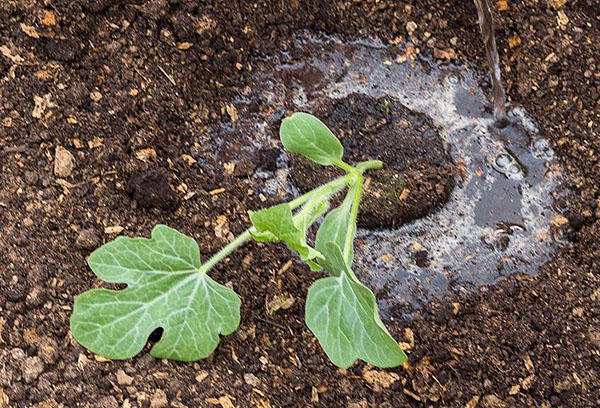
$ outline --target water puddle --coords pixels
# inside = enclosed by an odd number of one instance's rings
[[[300,40],[292,49],[253,66],[257,87],[245,91],[236,103],[240,119],[226,132],[240,132],[258,148],[277,147],[276,126],[282,115],[294,110],[310,111],[327,98],[343,98],[353,93],[362,93],[376,98],[387,96],[398,98],[408,108],[428,115],[440,129],[446,145],[460,173],[450,200],[443,208],[431,215],[393,230],[374,231],[360,230],[358,235],[355,267],[357,275],[376,293],[384,316],[392,311],[409,312],[429,301],[453,291],[471,290],[482,284],[492,283],[500,277],[514,272],[535,273],[538,267],[549,259],[559,241],[551,223],[557,213],[553,206],[560,170],[552,151],[524,111],[515,108],[507,113],[511,124],[501,130],[493,126],[494,117],[486,108],[489,103],[478,82],[478,75],[462,67],[451,65],[442,66],[416,55],[411,47],[386,47],[370,42],[343,43],[332,39],[313,39]],[[257,185],[263,185],[263,194],[273,196],[284,191],[294,191],[287,176],[286,157],[283,152],[279,160],[281,167],[276,172],[257,172]]]

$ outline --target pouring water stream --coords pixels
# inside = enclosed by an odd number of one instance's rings
[[[480,30],[482,35],[492,83],[494,116],[497,127],[503,127],[507,125],[505,100],[506,100],[505,92],[501,80],[501,73],[499,63],[499,57],[495,41],[494,26],[493,19],[488,0],[474,0],[477,7],[479,19]]]

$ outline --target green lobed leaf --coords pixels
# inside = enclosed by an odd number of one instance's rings
[[[307,113],[297,112],[290,117],[283,119],[280,129],[280,138],[284,147],[288,152],[300,154],[317,163],[324,165],[330,165],[336,161],[342,160],[343,152],[343,148],[340,142],[327,126],[322,123],[319,119]]]
[[[375,296],[368,288],[358,281],[353,273],[344,262],[341,250],[335,243],[330,242],[328,253],[337,258],[333,263],[344,268],[334,276],[320,279],[313,283],[309,289],[306,303],[305,316],[307,325],[318,339],[325,352],[333,363],[339,367],[346,368],[352,365],[356,359],[361,359],[377,367],[396,367],[407,360],[406,356],[384,326],[379,317]]]
[[[94,273],[106,282],[128,284],[125,290],[96,289],[85,292],[76,298],[71,319],[71,331],[78,342],[93,352],[112,359],[126,359],[138,354],[144,347],[150,334],[157,328],[163,328],[161,339],[150,349],[154,357],[186,361],[192,361],[208,357],[218,345],[220,334],[227,335],[236,330],[240,321],[240,300],[234,291],[214,281],[205,273],[200,271],[200,256],[197,244],[194,240],[169,227],[158,225],[152,231],[151,239],[121,237],[100,247],[90,255],[88,262]]]
[[[313,259],[322,259],[323,257],[318,251],[308,245],[306,241],[306,228],[314,221],[315,215],[315,210],[323,212],[328,208],[319,201],[312,208],[305,212],[303,217],[295,221],[292,212],[291,208],[288,203],[281,204],[265,209],[258,211],[249,211],[250,218],[255,229],[250,231],[251,236],[258,242],[285,242],[292,250],[296,251],[305,262],[314,270],[321,270],[320,265]]]
[[[340,265],[335,264],[337,257],[329,252],[331,248],[328,243],[333,242],[340,248],[344,248],[346,237],[348,233],[353,233],[352,240],[356,231],[356,222],[351,223],[351,210],[355,193],[354,188],[349,190],[347,195],[341,205],[329,212],[324,218],[317,232],[315,242],[315,247],[325,258],[322,262],[325,269],[335,276],[339,275],[344,268]],[[351,255],[350,259],[353,259],[353,248],[351,248]]]

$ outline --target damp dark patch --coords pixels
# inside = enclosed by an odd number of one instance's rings
[[[164,210],[172,210],[176,208],[178,204],[178,197],[169,184],[168,178],[168,174],[165,170],[159,169],[153,169],[147,171],[139,172],[132,175],[129,179],[126,186],[126,192],[141,208],[156,208]]]

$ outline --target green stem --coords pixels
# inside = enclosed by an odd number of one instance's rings
[[[314,194],[318,194],[323,191],[328,189],[337,190],[341,189],[347,185],[350,181],[352,177],[348,173],[327,183],[306,193],[299,197],[293,200],[288,203],[292,210],[298,208],[312,198]]]
[[[343,252],[344,260],[347,265],[351,265],[352,261],[354,239],[356,231],[356,225],[358,213],[360,202],[363,186],[363,179],[362,174],[357,174],[355,177],[354,188],[353,186],[354,194],[353,201],[350,214],[349,227],[347,231]]]
[[[356,168],[361,174],[368,170],[382,169],[384,165],[382,161],[378,160],[368,160],[370,161],[365,161],[361,162],[356,165]]]
[[[250,229],[248,229],[228,244],[215,254],[209,259],[200,267],[199,272],[203,274],[207,272],[219,262],[225,258],[230,254],[236,249],[242,245],[249,239],[251,238],[250,233]]]
[[[383,165],[381,161],[374,160],[361,162],[355,167],[339,160],[335,165],[347,171],[348,173],[306,193],[288,203],[292,210],[300,207],[312,198],[317,196],[328,190],[330,195],[342,189],[348,185],[354,184],[356,189],[353,203],[351,211],[351,225],[354,225],[357,217],[363,181],[362,173],[369,169],[380,169]],[[250,232],[252,228],[245,231],[240,235],[216,253],[204,263],[202,265],[199,270],[200,273],[206,273],[218,263],[251,238]],[[347,262],[353,242],[354,231],[349,232],[345,241],[344,255]]]

